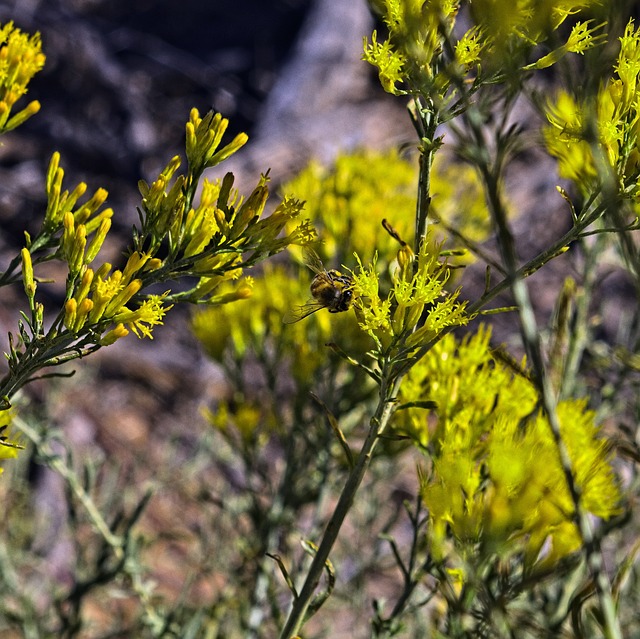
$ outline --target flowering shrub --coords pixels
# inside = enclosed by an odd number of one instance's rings
[[[283,188],[288,195],[265,217],[269,178],[264,174],[246,199],[233,188],[233,175],[209,182],[203,171],[224,161],[247,141],[243,134],[221,147],[227,123],[219,114],[191,112],[186,128],[186,170],[174,157],[152,184],[141,182],[140,220],[121,270],[98,260],[113,215],[102,188],[81,205],[86,185],[63,191],[59,155],[53,156],[47,176],[48,205],[42,228],[0,278],[0,284],[22,282],[29,306],[8,354],[9,371],[1,383],[8,426],[11,397],[41,370],[107,347],[130,332],[147,338],[176,303],[198,304],[191,326],[208,354],[226,374],[227,393],[205,411],[214,443],[206,451],[226,473],[231,496],[221,501],[218,525],[235,534],[226,582],[207,607],[186,603],[169,612],[152,597],[153,586],[143,579],[133,529],[146,501],[143,497],[121,533],[95,506],[79,478],[24,421],[15,421],[49,465],[62,475],[104,542],[103,552],[115,561],[112,573],[97,567],[92,584],[125,575],[145,612],[139,626],[150,636],[279,636],[283,639],[332,631],[332,611],[351,585],[396,575],[386,600],[376,594],[367,624],[356,623],[352,636],[525,637],[609,637],[637,634],[638,543],[615,549],[637,492],[637,311],[620,325],[621,343],[609,344],[597,336],[597,264],[603,254],[637,286],[637,126],[639,32],[630,20],[618,39],[613,30],[621,8],[601,2],[375,0],[387,33],[365,39],[363,58],[376,67],[384,90],[408,100],[418,139],[418,156],[365,152],[340,156],[331,168],[312,164]],[[527,262],[520,260],[512,228],[518,202],[509,167],[534,136],[512,120],[516,99],[528,99],[540,118],[538,138],[570,184],[560,188],[558,202],[567,208],[568,229]],[[568,253],[577,254],[547,326],[535,315],[526,278]],[[65,303],[48,324],[37,296],[39,264],[56,259],[68,272]],[[581,91],[569,86],[543,101],[536,91],[537,72],[549,68],[566,73],[575,64],[589,81]],[[507,312],[526,356],[519,361],[491,341],[492,330],[478,318]],[[25,71],[7,73],[25,84],[42,64],[38,38],[20,38]],[[621,43],[608,77],[594,77],[598,48]],[[460,274],[469,264],[485,266],[484,290],[467,289]],[[395,486],[408,458],[417,470],[411,488]],[[289,247],[292,261],[268,261],[249,275],[246,270]],[[5,458],[15,456],[17,443],[3,436],[0,447]],[[29,107],[4,122],[10,125],[38,110]],[[513,305],[495,308],[495,299],[508,292]],[[189,283],[178,292],[169,284],[178,279]],[[148,292],[157,283],[167,288],[160,294]],[[623,424],[614,438],[610,424]],[[59,624],[72,628],[68,615]]]

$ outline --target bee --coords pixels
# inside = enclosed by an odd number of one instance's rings
[[[304,259],[305,264],[316,274],[310,285],[310,290],[313,300],[288,312],[283,319],[284,323],[290,324],[301,320],[321,309],[326,308],[332,313],[345,312],[351,307],[353,295],[353,278],[335,269],[326,270],[317,254],[311,249],[306,249]]]

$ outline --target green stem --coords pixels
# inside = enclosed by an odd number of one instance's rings
[[[568,348],[565,359],[559,398],[573,397],[577,389],[579,369],[586,348],[590,340],[591,330],[589,323],[589,302],[593,299],[594,289],[597,283],[598,272],[596,267],[598,259],[602,252],[601,240],[599,236],[592,248],[583,243],[582,250],[585,256],[585,262],[583,270],[581,287],[576,296],[575,311],[575,316],[570,333]]]
[[[50,452],[46,447],[43,439],[29,424],[19,417],[15,417],[13,422],[19,429],[35,446],[39,454],[48,466],[58,473],[67,483],[76,497],[85,509],[94,527],[113,549],[115,556],[119,561],[123,556],[123,539],[113,534],[88,493],[85,491],[79,478],[63,461],[61,457]]]
[[[353,469],[351,470],[334,511],[328,523],[319,546],[298,596],[294,601],[288,618],[280,634],[280,639],[290,639],[298,634],[306,619],[306,614],[325,567],[327,561],[346,517],[352,505],[357,491],[370,465],[373,452],[393,413],[395,406],[393,401],[401,381],[401,377],[396,377],[393,385],[390,389],[385,382],[389,377],[389,371],[385,372],[380,391],[380,400],[374,416],[371,420],[370,428]]]
[[[113,533],[91,496],[84,488],[78,475],[71,467],[67,465],[62,457],[51,452],[48,447],[44,438],[33,429],[29,424],[19,417],[15,417],[13,422],[20,431],[32,442],[39,455],[46,465],[62,477],[85,510],[94,528],[110,547],[117,561],[122,563],[122,572],[129,577],[133,591],[137,594],[145,610],[146,619],[145,623],[156,629],[164,628],[166,621],[163,615],[156,610],[149,585],[144,582],[142,573],[136,561],[130,561],[126,542],[124,537]]]
[[[409,109],[412,121],[421,141],[419,149],[420,153],[419,162],[419,179],[417,197],[415,233],[414,240],[414,250],[416,255],[427,236],[428,216],[431,199],[430,193],[431,185],[430,176],[435,152],[438,147],[435,137],[438,121],[437,116],[432,104],[426,105],[421,104],[420,98],[415,98]]]

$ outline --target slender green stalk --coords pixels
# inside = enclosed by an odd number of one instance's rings
[[[560,398],[572,397],[577,389],[579,368],[586,347],[589,341],[591,332],[589,324],[589,303],[592,298],[597,281],[598,273],[596,266],[602,250],[602,235],[596,239],[595,246],[589,247],[584,244],[582,253],[586,256],[582,276],[581,291],[576,295],[575,314],[568,346],[568,351],[565,358],[560,394]]]
[[[330,553],[338,537],[341,528],[354,500],[357,491],[370,465],[373,452],[395,409],[394,398],[402,378],[397,376],[391,388],[384,382],[391,377],[388,369],[383,375],[380,391],[380,400],[374,416],[371,420],[369,432],[364,442],[353,469],[351,470],[334,511],[327,525],[321,541],[298,596],[294,600],[289,616],[280,634],[280,639],[289,639],[297,635],[305,621],[307,612],[316,589],[319,583]]]
[[[412,121],[420,138],[419,177],[416,210],[416,217],[414,241],[414,249],[417,255],[420,247],[427,235],[428,217],[431,199],[430,193],[431,189],[431,170],[435,152],[439,146],[434,138],[438,124],[438,118],[432,103],[425,106],[417,96],[410,106],[410,113]]]
[[[85,509],[94,527],[112,548],[117,559],[123,559],[123,539],[113,533],[97,508],[91,497],[84,489],[80,480],[73,470],[66,465],[61,457],[48,451],[43,438],[26,422],[17,415],[13,420],[17,428],[28,437],[43,458],[47,465],[60,475],[67,483],[75,496]]]

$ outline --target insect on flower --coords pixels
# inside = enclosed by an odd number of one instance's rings
[[[305,264],[316,274],[310,285],[310,289],[313,300],[288,312],[283,319],[284,323],[290,324],[301,320],[321,309],[326,308],[332,313],[348,311],[351,306],[353,295],[353,278],[334,269],[326,270],[317,254],[311,249],[306,249],[304,259]]]

